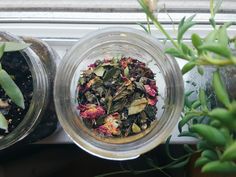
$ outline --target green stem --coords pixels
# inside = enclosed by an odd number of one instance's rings
[[[147,29],[149,33],[150,34],[151,34],[150,21],[148,16],[146,14],[147,24]]]
[[[112,172],[100,175],[94,176],[97,177],[104,177],[113,175],[122,174],[132,173],[138,175],[151,172],[159,170],[160,170],[162,173],[164,169],[169,168],[182,160],[183,160],[188,157],[192,155],[194,153],[191,153],[184,155],[177,160],[170,163],[166,165],[160,167],[156,166],[155,167],[144,170],[125,170]]]
[[[199,58],[199,60],[197,60],[197,64],[200,65],[214,65],[221,66],[232,65],[236,64],[234,62],[236,59],[236,58],[230,59],[215,59],[208,57],[204,57],[206,58]]]
[[[138,0],[138,1],[142,7],[142,9],[143,9],[147,16],[148,17],[152,20],[153,24],[166,36],[168,40],[170,40],[173,45],[177,48],[179,48],[178,44],[175,42],[165,30],[162,26],[158,21],[157,19],[151,11],[150,11],[148,6],[144,0]]]

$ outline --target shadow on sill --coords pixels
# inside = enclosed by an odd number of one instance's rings
[[[6,150],[0,151],[0,177],[68,177],[92,177],[103,173],[107,173],[113,171],[121,170],[120,165],[122,163],[125,167],[130,166],[141,169],[148,168],[148,167],[143,157],[137,159],[124,162],[119,162],[115,161],[106,160],[95,157],[85,152],[76,146],[71,144],[64,144],[62,145],[30,145],[11,148]],[[164,151],[164,146],[162,145],[154,150],[144,155],[154,158],[156,162],[163,164],[168,163],[167,157]],[[160,172],[156,171],[156,172],[138,175],[128,174],[120,174],[112,177],[120,176],[118,177],[130,177],[134,176],[141,177],[162,177],[167,176]],[[185,172],[184,168],[181,169],[166,171],[167,174],[174,177],[185,177]],[[172,150],[178,155],[183,154],[183,150],[181,145],[172,145]]]

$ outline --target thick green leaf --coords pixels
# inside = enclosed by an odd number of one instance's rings
[[[232,130],[236,131],[236,121],[235,116],[236,118],[235,114],[228,110],[223,108],[216,108],[214,109],[210,112],[208,114],[213,120],[217,120],[221,122],[222,124],[226,126]]]
[[[213,28],[217,27],[216,26],[216,23],[214,18],[210,18],[209,21]]]
[[[218,156],[216,152],[212,150],[206,149],[208,150],[204,150],[201,155],[203,156],[201,157],[205,157],[211,160],[217,160],[218,158]]]
[[[12,42],[5,42],[4,41],[5,45],[4,51],[6,52],[19,51],[24,49],[30,46],[31,45],[26,43]]]
[[[218,31],[218,40],[221,45],[227,47],[228,45],[229,40],[226,29],[225,25],[223,25]]]
[[[167,48],[166,50],[165,48],[165,53],[166,53],[174,57],[183,58],[184,58],[184,54],[182,53],[183,52],[175,48]]]
[[[4,53],[5,44],[4,43],[0,43],[0,59],[1,59]]]
[[[136,114],[143,111],[145,108],[147,104],[148,103],[146,98],[140,98],[142,99],[138,99],[133,101],[128,109],[128,115],[131,115]]]
[[[201,87],[199,90],[199,99],[203,110],[208,110],[207,105],[207,100],[205,92]]]
[[[202,169],[202,172],[211,173],[219,173],[226,174],[235,173],[236,171],[236,164],[232,162],[225,162],[217,161],[214,161],[210,162],[204,165]]]
[[[192,34],[191,38],[193,46],[198,50],[199,50],[198,47],[202,45],[202,40],[198,34],[194,33],[195,34]]]
[[[186,131],[181,132],[178,136],[179,137],[187,137],[185,136],[189,137],[198,138],[197,134],[192,132]]]
[[[219,71],[215,71],[213,74],[213,87],[216,95],[219,101],[227,107],[230,107],[230,102],[228,94],[224,85],[223,84],[222,80],[221,79]]]
[[[0,129],[7,130],[8,130],[8,122],[2,113],[0,111]]]
[[[201,104],[199,100],[196,100],[196,102],[195,100],[191,106],[191,109],[195,109],[199,107]]]
[[[224,152],[221,158],[221,160],[225,161],[236,160],[236,142],[235,142],[229,146]]]
[[[215,5],[213,9],[213,17],[214,17],[216,13],[217,13],[220,8],[221,4],[222,4],[223,0],[217,0]]]
[[[204,140],[200,140],[197,144],[197,149],[199,150],[212,149],[213,149],[213,146],[206,141]]]
[[[194,166],[196,167],[200,167],[203,166],[209,162],[210,162],[210,159],[209,159],[205,157],[199,157],[195,162]]]
[[[218,146],[224,146],[226,143],[226,139],[224,135],[217,129],[208,125],[200,124],[196,124],[191,127],[191,131],[196,133],[199,134],[202,138],[206,140],[213,145]]]
[[[192,20],[195,16],[196,15],[192,15],[192,16],[185,20],[184,20],[183,24],[179,27],[178,32],[177,39],[179,43],[182,39],[185,32],[194,25],[197,23],[192,21]]]
[[[0,84],[2,88],[3,88],[6,93],[16,105],[24,109],[25,108],[23,95],[22,94],[20,90],[17,85],[16,85],[12,79],[5,70],[1,69],[3,70],[0,70]]]
[[[208,43],[210,43],[215,42],[218,31],[216,30],[214,30],[209,33],[208,34],[205,38],[205,42]]]
[[[227,47],[220,44],[221,43],[212,42],[208,42],[210,43],[205,43],[200,46],[199,45],[199,49],[204,50],[211,52],[212,52],[221,56],[228,58],[230,58],[232,54],[231,55],[231,50]]]
[[[182,132],[182,127],[192,119],[197,116],[199,116],[199,114],[195,113],[191,113],[187,115],[186,115],[179,121],[178,126],[179,132]]]
[[[187,63],[183,66],[182,71],[182,75],[183,75],[193,69],[196,65],[196,63],[192,61],[191,61]]]

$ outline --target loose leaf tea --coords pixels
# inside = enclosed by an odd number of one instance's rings
[[[155,76],[151,69],[146,66],[146,64],[130,57],[121,57],[120,59],[116,58],[110,59],[98,60],[94,63],[88,66],[88,68],[82,72],[78,84],[78,110],[80,111],[80,115],[84,123],[88,128],[102,136],[108,137],[125,137],[139,133],[147,129],[156,118],[155,118],[157,111],[156,105],[157,101],[158,91],[154,78]]]

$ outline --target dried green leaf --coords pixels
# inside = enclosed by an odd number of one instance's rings
[[[24,43],[14,42],[4,42],[5,44],[4,52],[6,52],[19,51],[24,49],[30,46],[31,44]]]
[[[0,129],[6,130],[7,132],[8,128],[8,122],[2,113],[0,111]]]
[[[99,66],[93,71],[97,76],[102,77],[105,71],[104,67],[100,66]]]
[[[106,71],[103,77],[103,82],[105,82],[112,78],[115,74],[117,69],[113,67],[111,69],[107,70]]]
[[[133,123],[132,126],[132,131],[133,133],[137,133],[141,132],[141,129],[140,128],[137,124]]]
[[[142,112],[145,108],[148,102],[146,98],[140,98],[142,99],[135,100],[133,101],[128,109],[128,115],[131,115],[136,114]]]
[[[127,78],[129,75],[129,68],[127,66],[124,70],[124,74]]]
[[[23,95],[22,94],[20,90],[6,71],[2,69],[1,71],[0,69],[0,84],[2,88],[3,88],[6,93],[12,100],[16,105],[24,109],[25,108]]]
[[[113,97],[113,101],[116,101],[125,97],[131,93],[131,91],[127,90],[123,90],[123,91],[118,93],[118,94]]]

